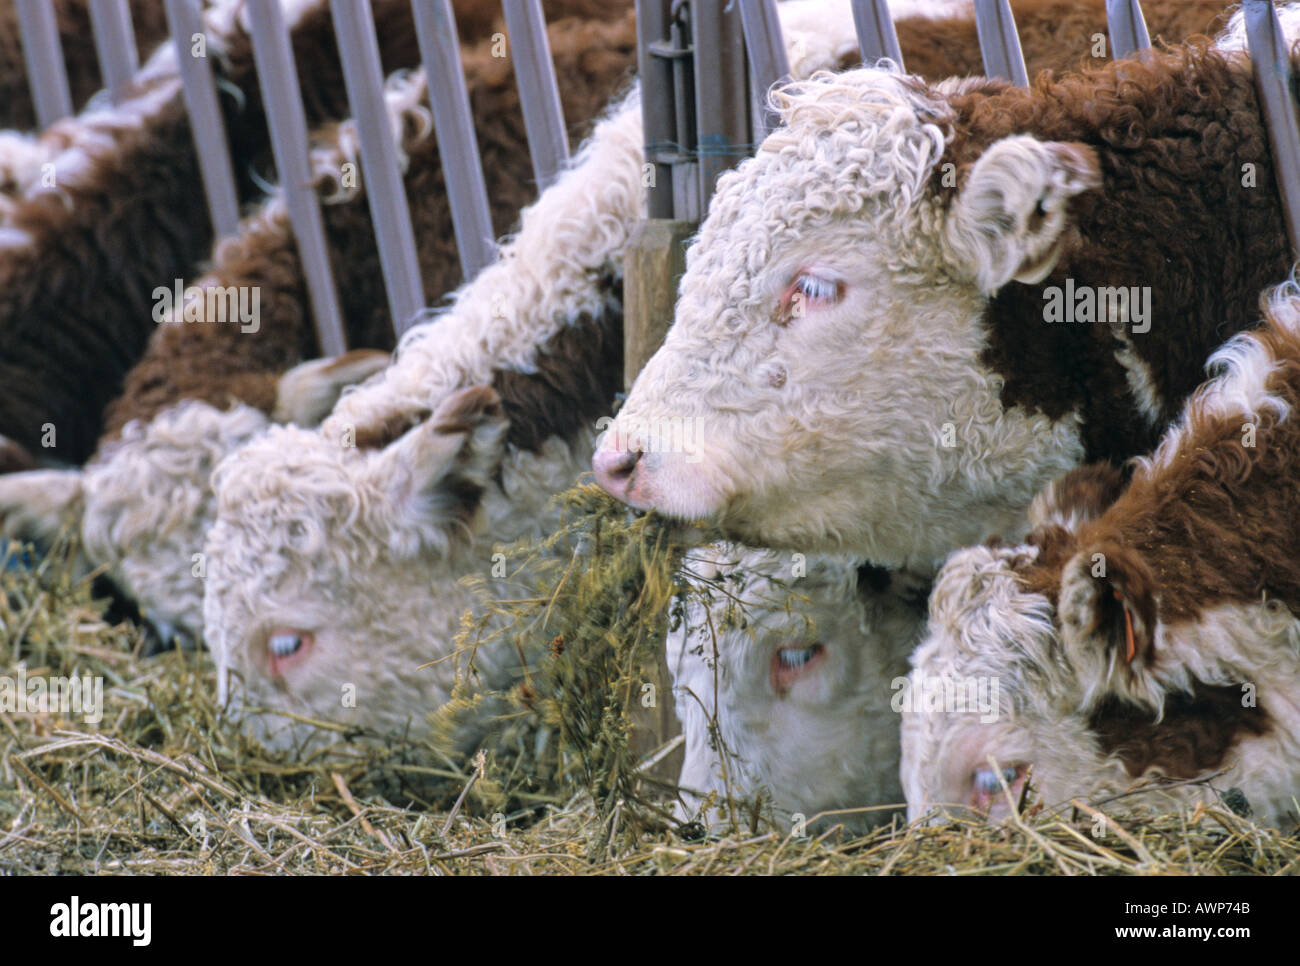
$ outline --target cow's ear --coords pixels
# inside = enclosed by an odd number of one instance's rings
[[[399,557],[414,553],[419,544],[444,549],[455,536],[462,535],[478,511],[484,493],[494,478],[504,453],[506,423],[498,395],[490,386],[482,385],[459,390],[444,399],[430,417],[373,456],[368,472],[387,496],[382,511],[391,534],[390,549]]]
[[[1141,555],[1113,541],[1090,542],[1063,566],[1058,603],[1062,645],[1083,689],[1082,702],[1086,708],[1108,693],[1120,693],[1141,702],[1159,702],[1147,672],[1153,664],[1157,620],[1156,587],[1152,573]]]
[[[65,526],[79,526],[83,509],[83,473],[79,470],[35,470],[0,475],[0,533],[5,537],[47,548]]]
[[[272,416],[274,421],[284,424],[292,423],[305,428],[315,427],[330,413],[345,388],[363,381],[373,374],[386,368],[391,360],[389,354],[380,350],[360,349],[349,351],[338,356],[309,361],[294,367],[281,376],[277,384],[276,404]]]
[[[1076,195],[1101,185],[1098,159],[1093,149],[1080,143],[1042,142],[1024,134],[1001,139],[988,148],[974,165],[953,206],[947,227],[947,240],[958,266],[971,276],[983,293],[991,295],[1011,280],[1034,284],[1047,276],[1059,258],[1063,235],[1069,219],[1069,201]]]

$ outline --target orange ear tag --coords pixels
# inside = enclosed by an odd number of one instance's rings
[[[1127,650],[1126,655],[1126,664],[1131,664],[1136,652],[1134,631],[1132,621],[1132,616],[1130,611],[1125,603],[1123,608],[1125,623],[1125,629]],[[1123,601],[1123,597],[1118,590],[1114,590],[1113,593],[1116,600]]]

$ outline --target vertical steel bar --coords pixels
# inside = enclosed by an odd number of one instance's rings
[[[1244,0],[1243,7],[1248,46],[1268,132],[1275,173],[1289,237],[1295,254],[1300,255],[1300,119],[1292,92],[1293,75],[1289,48],[1271,0]]]
[[[201,175],[215,234],[219,238],[234,234],[238,230],[239,216],[238,198],[223,118],[219,105],[214,81],[204,47],[205,56],[195,56],[196,38],[205,33],[198,0],[166,0],[165,10],[183,84],[183,94],[198,157]]]
[[[439,152],[451,209],[453,226],[464,276],[468,281],[496,258],[496,248],[485,181],[459,50],[459,46],[451,0],[413,0],[413,12],[433,115]]]
[[[17,10],[26,68],[38,126],[44,128],[73,113],[70,91],[53,6],[46,0],[17,0]]]
[[[320,350],[325,355],[336,355],[346,350],[346,338],[330,265],[319,204],[312,185],[304,107],[280,0],[248,0],[254,58],[264,102],[277,170],[297,243],[315,320]]]
[[[857,37],[864,63],[870,64],[887,57],[903,69],[903,57],[887,0],[852,0],[852,9]]]
[[[672,71],[673,79],[672,93],[676,142],[679,146],[673,168],[674,174],[672,186],[674,219],[695,222],[701,221],[702,209],[697,143],[695,49],[693,42],[689,0],[674,0],[671,10],[670,40],[667,46],[673,53]]]
[[[977,31],[987,76],[1005,78],[1017,86],[1027,87],[1029,83],[1023,54],[1008,0],[974,0]]]
[[[638,70],[642,108],[643,136],[646,152],[645,162],[649,165],[648,217],[654,219],[669,219],[673,217],[673,165],[657,159],[658,155],[669,150],[669,145],[677,140],[673,99],[673,66],[671,60],[651,53],[652,45],[663,45],[668,42],[671,0],[636,0],[636,19],[638,39]]]
[[[516,81],[519,90],[534,171],[540,192],[555,180],[569,156],[568,139],[540,0],[502,0]]]
[[[763,122],[763,130],[755,132],[757,140],[765,137],[777,124],[777,116],[767,106],[767,95],[773,86],[789,81],[790,69],[775,0],[750,0],[739,5],[744,36],[751,72],[754,94]]]
[[[395,334],[400,336],[414,321],[425,300],[409,206],[403,184],[397,148],[388,120],[378,43],[369,0],[329,0],[350,107],[358,132],[366,193],[375,230],[382,271]]]
[[[1139,0],[1106,0],[1106,11],[1113,59],[1123,59],[1150,48],[1151,42]]]
[[[693,0],[691,7],[694,52],[696,120],[698,134],[697,151],[699,156],[700,210],[706,211],[718,176],[751,152],[751,128],[746,86],[747,74],[743,36],[737,5],[723,0]]]
[[[118,103],[128,88],[139,64],[128,0],[90,0],[89,10],[97,55],[106,88],[113,103]]]

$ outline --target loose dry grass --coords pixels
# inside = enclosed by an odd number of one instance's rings
[[[510,779],[512,765],[493,747],[483,768],[442,758],[427,747],[395,741],[348,743],[333,758],[298,761],[272,756],[249,744],[218,714],[213,666],[207,655],[175,651],[142,659],[142,635],[131,626],[107,624],[85,581],[69,580],[57,552],[33,571],[10,567],[0,577],[0,676],[16,677],[20,660],[27,674],[103,676],[105,716],[94,726],[74,715],[0,713],[0,871],[17,873],[166,874],[997,874],[1279,874],[1300,871],[1300,841],[1263,830],[1225,810],[1210,808],[1133,825],[1111,822],[1111,833],[1094,840],[1091,816],[1014,819],[1000,827],[958,822],[923,828],[887,827],[853,839],[837,827],[808,838],[748,826],[727,837],[685,842],[679,832],[637,816],[641,804],[662,811],[664,801],[640,785],[626,744],[625,703],[617,685],[653,645],[649,631],[614,641],[599,628],[641,626],[674,595],[672,567],[651,521],[637,540],[615,536],[599,549],[631,572],[657,568],[665,582],[642,583],[606,612],[587,607],[582,628],[567,623],[564,646],[531,676],[533,712],[565,735],[551,782],[537,781],[480,797],[478,787]],[[576,602],[592,604],[589,568],[577,568],[515,616],[543,609],[531,632],[551,634],[558,612]],[[582,665],[595,665],[615,684],[566,707],[567,697],[588,686]],[[595,507],[587,529],[569,533],[586,553],[600,513]],[[421,797],[428,778],[443,783],[447,796]],[[492,802],[504,800],[514,809],[492,812]],[[643,558],[634,546],[659,548]],[[599,539],[611,537],[606,517]]]

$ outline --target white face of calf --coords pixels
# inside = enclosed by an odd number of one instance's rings
[[[1057,803],[1073,796],[1119,789],[1129,784],[1122,765],[1101,755],[1070,685],[1071,674],[1058,645],[1052,605],[1044,595],[1025,590],[1015,572],[1036,556],[1035,548],[977,547],[955,553],[941,571],[930,599],[930,617],[924,641],[913,654],[907,707],[902,722],[902,778],[911,820],[935,808],[968,809],[997,818],[1010,812],[1009,794],[1018,806],[1028,768],[1033,767],[1033,784],[1046,802]],[[997,700],[979,705],[980,694]]]
[[[1238,786],[1260,822],[1289,828],[1295,821],[1296,759],[1293,740],[1300,624],[1284,606],[1219,607],[1199,622],[1169,626],[1144,620],[1124,580],[1123,550],[1107,555],[1107,578],[1097,581],[1083,566],[1093,548],[1070,553],[1063,567],[1057,565],[1058,606],[1025,579],[1041,552],[1029,547],[976,547],[954,554],[941,570],[933,591],[925,639],[912,656],[909,710],[903,715],[901,772],[911,820],[935,810],[983,812],[997,821],[1019,806],[1028,779],[1033,800],[1052,808],[1076,801],[1100,803],[1113,815],[1203,801],[1218,803],[1224,791]],[[995,695],[996,716],[972,698]]]
[[[898,803],[898,716],[891,708],[891,679],[906,672],[906,658],[922,626],[921,612],[889,589],[870,586],[848,558],[794,555],[717,544],[689,554],[686,566],[700,576],[722,581],[711,605],[692,599],[667,642],[668,665],[674,676],[674,698],[687,745],[681,780],[687,813],[694,816],[704,795],[715,791],[718,803],[762,796],[785,819],[798,812],[810,820],[820,812]],[[885,810],[835,816],[831,820],[862,827],[888,816]],[[726,813],[710,812],[706,820],[721,824]]]
[[[1010,280],[1039,281],[1055,263],[1071,197],[1098,184],[1095,157],[1083,146],[1011,136],[988,147],[960,190],[939,188],[932,176],[945,146],[943,95],[911,79],[879,70],[860,70],[798,84],[777,95],[785,124],[767,139],[756,156],[720,179],[707,219],[689,252],[675,319],[663,346],[642,371],[593,462],[598,482],[627,503],[682,518],[715,518],[733,537],[755,544],[806,549],[848,548],[884,565],[933,564],[953,549],[994,532],[1013,533],[1034,491],[1083,456],[1074,416],[1056,422],[1000,403],[1000,378],[980,361],[987,337],[980,324],[987,298]]]
[[[475,568],[473,543],[483,498],[501,461],[505,425],[496,394],[486,386],[456,391],[425,421],[382,449],[345,451],[319,433],[278,427],[223,462],[213,478],[219,514],[206,542],[209,570],[204,603],[205,638],[217,661],[220,696],[249,733],[270,747],[305,749],[334,736],[274,713],[278,711],[386,732],[421,733],[426,715],[445,700],[470,655],[451,656],[451,641],[473,597],[456,579]],[[473,663],[492,680],[501,670],[481,651]],[[253,708],[269,708],[269,714],[247,714]]]

